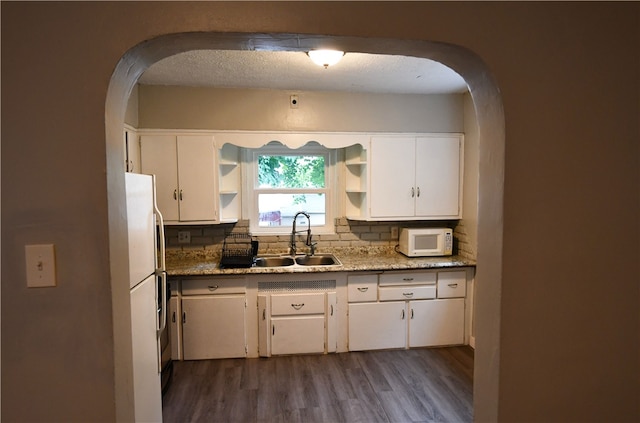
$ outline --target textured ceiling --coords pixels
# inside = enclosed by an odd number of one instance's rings
[[[428,94],[461,93],[467,90],[466,84],[460,76],[449,68],[437,62],[421,58],[387,55],[376,55],[360,53],[347,53],[339,63],[326,69],[314,64],[304,52],[215,50],[195,50],[169,57],[154,64],[140,78],[139,83],[151,85],[172,85],[241,88],[263,88],[285,90],[316,91],[335,91],[412,94]]]

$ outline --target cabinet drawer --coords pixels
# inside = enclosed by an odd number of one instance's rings
[[[357,275],[348,277],[348,302],[369,302],[377,300],[377,284],[378,280],[377,273],[373,275]]]
[[[380,286],[397,285],[427,285],[436,284],[436,272],[395,272],[391,273],[385,273],[380,275]]]
[[[411,285],[407,286],[395,286],[379,287],[379,297],[380,301],[414,300],[419,299],[432,299],[436,297],[436,285],[422,286],[414,286]]]
[[[217,295],[236,294],[242,294],[246,293],[245,278],[225,278],[223,279],[188,279],[182,280],[182,295],[208,295],[213,294]]]
[[[438,292],[437,294],[438,298],[449,298],[464,297],[466,293],[466,271],[455,271],[453,272],[438,272]]]
[[[293,315],[316,314],[324,314],[325,310],[325,293],[308,293],[304,294],[275,294],[271,295],[271,316],[282,315]]]

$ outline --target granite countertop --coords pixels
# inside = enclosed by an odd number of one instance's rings
[[[233,269],[220,269],[219,264],[220,259],[219,252],[211,250],[168,250],[166,256],[167,272],[169,276],[188,276],[211,275],[244,274],[302,273],[401,270],[443,268],[475,266],[476,261],[459,256],[409,258],[389,248],[380,248],[364,247],[358,248],[324,249],[316,254],[333,254],[343,263],[338,266],[302,266],[298,265],[282,267],[257,267]]]

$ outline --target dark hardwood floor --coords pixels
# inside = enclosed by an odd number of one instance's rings
[[[230,359],[175,362],[173,380],[163,400],[163,417],[165,423],[180,422],[332,422],[471,422],[473,418],[472,397],[473,351],[470,347],[449,347],[405,350],[357,352],[323,355],[305,355],[250,359]]]

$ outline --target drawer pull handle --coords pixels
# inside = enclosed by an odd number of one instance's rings
[[[458,286],[458,284],[456,283],[451,283],[447,285],[451,288],[457,288]]]
[[[266,320],[266,309],[263,309],[262,318],[262,320]]]
[[[412,281],[415,279],[411,277],[406,277],[408,278],[403,278],[403,281]]]
[[[362,292],[366,292],[368,291],[368,287],[358,287],[358,289],[357,287],[358,291]]]
[[[334,312],[333,304],[331,304],[330,311],[331,309],[330,314],[330,316],[333,316]]]
[[[411,317],[409,318],[414,319],[414,311],[415,310],[411,309]]]
[[[275,325],[273,325],[272,328],[272,335],[275,335]]]
[[[292,307],[296,310],[300,310],[304,305],[304,303],[299,303],[301,304],[291,304]]]
[[[176,312],[174,311],[172,315],[172,322],[175,323],[176,321]]]
[[[405,318],[405,311],[403,308],[401,316],[402,320],[406,319]]]
[[[186,312],[183,312],[183,317],[182,315],[183,319],[182,317],[182,323],[185,324],[186,322]]]
[[[413,292],[407,292],[402,294],[404,295],[403,296],[410,298],[413,297]]]
[[[209,287],[208,285],[208,289],[211,291],[214,291],[218,289],[220,287],[216,285],[215,286],[211,285]]]

